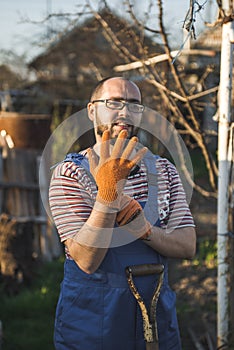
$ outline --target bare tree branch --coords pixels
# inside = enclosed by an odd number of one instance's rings
[[[169,63],[174,80],[179,91],[182,97],[186,99],[185,105],[187,109],[189,114],[189,118],[191,121],[196,131],[195,138],[203,154],[204,158],[206,162],[207,168],[209,174],[209,178],[212,189],[215,190],[217,189],[215,178],[216,168],[215,163],[212,158],[208,150],[205,142],[203,133],[201,132],[201,128],[199,123],[197,120],[192,107],[189,101],[188,97],[181,81],[179,75],[171,57],[170,52],[171,52],[165,31],[163,20],[163,12],[162,1],[158,0],[159,12],[159,20],[162,38],[165,46],[165,50],[168,55],[169,59]],[[187,125],[186,128],[188,127],[187,123],[183,120],[184,125]]]
[[[136,56],[135,56],[129,52],[129,50],[125,47],[123,46],[121,42],[116,35],[112,30],[107,22],[102,18],[100,14],[90,7],[91,10],[94,16],[104,29],[104,33],[103,33],[108,42],[110,43],[112,47],[120,56],[120,57],[124,58],[125,61],[132,60],[137,60]]]
[[[122,65],[116,66],[113,69],[117,72],[127,71],[143,67],[145,65],[151,65],[159,63],[169,59],[169,55],[166,53],[164,54],[163,54],[148,58],[145,60],[137,61]],[[185,50],[181,51],[178,50],[172,51],[170,53],[171,58],[178,57],[178,54],[183,55],[201,55],[208,56],[212,57],[216,55],[215,51],[211,50],[206,50],[193,49],[189,50]]]
[[[189,9],[187,13],[183,24],[183,28],[187,30],[193,39],[196,39],[195,25],[196,19],[196,14],[202,10],[203,8],[204,10],[204,6],[207,2],[207,0],[205,0],[203,4],[198,4],[200,3],[196,0],[190,0],[190,4]],[[195,8],[196,6],[197,8],[197,9]]]
[[[180,71],[177,68],[177,58],[181,55],[206,55],[211,57],[215,55],[215,52],[211,50],[183,50],[171,51],[163,21],[164,15],[163,11],[162,0],[157,1],[159,12],[159,30],[151,29],[147,26],[148,15],[146,14],[145,19],[140,21],[134,13],[134,8],[129,0],[124,1],[127,7],[126,11],[130,15],[133,25],[128,24],[123,22],[123,28],[121,32],[112,26],[100,12],[94,9],[88,0],[87,0],[83,9],[83,14],[92,14],[100,25],[102,29],[102,33],[114,52],[123,60],[124,64],[115,67],[114,72],[124,72],[134,69],[141,75],[145,82],[155,87],[155,95],[151,98],[159,98],[162,106],[165,106],[167,113],[166,117],[176,126],[179,133],[183,133],[189,141],[195,147],[199,147],[205,162],[208,174],[211,191],[204,189],[193,181],[186,168],[186,163],[182,153],[180,155],[181,166],[187,179],[192,186],[204,196],[216,197],[217,166],[208,148],[205,138],[206,134],[202,128],[198,112],[201,110],[203,101],[198,101],[203,97],[217,92],[218,88],[217,86],[206,88],[206,79],[212,70],[209,66],[192,88],[186,86],[186,82],[182,80]],[[148,51],[144,44],[146,29],[155,34],[160,33],[164,45],[165,53],[163,54],[148,58]],[[190,6],[184,22],[184,25],[192,36],[195,37],[195,26],[196,14],[203,9],[205,2],[201,5],[195,0],[190,0]],[[133,46],[127,46],[124,40],[123,31],[129,34],[134,44],[134,51]],[[103,77],[94,63],[91,67],[99,80]],[[81,13],[77,12],[76,14],[70,14],[72,19],[71,24],[74,25]],[[165,61],[168,63],[169,70],[162,70],[159,64]],[[102,1],[106,11],[112,13],[108,6],[107,1]],[[153,0],[149,0],[149,9],[148,14],[153,5]],[[60,14],[55,14],[56,18],[60,18]],[[198,86],[202,87],[202,91],[198,90]],[[180,151],[178,144],[178,154]],[[64,14],[69,17],[68,13]]]

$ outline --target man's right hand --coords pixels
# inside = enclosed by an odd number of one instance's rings
[[[151,225],[147,220],[145,217],[144,212],[140,204],[134,199],[126,195],[123,195],[121,200],[122,208],[118,213],[116,217],[116,221],[119,226],[124,227],[127,231],[131,233],[137,238],[143,239],[147,239],[148,237],[151,233]]]
[[[97,201],[109,207],[119,209],[124,186],[127,178],[131,170],[143,157],[147,151],[147,147],[144,147],[135,153],[134,157],[131,158],[133,150],[134,150],[138,141],[138,137],[132,137],[125,148],[124,148],[127,137],[127,132],[123,129],[119,134],[110,155],[110,133],[107,129],[102,136],[102,141],[100,147],[100,159],[92,149],[88,149],[88,155],[90,166],[90,171],[96,182],[98,188]]]
[[[141,213],[142,209],[141,205],[134,199],[124,194],[121,200],[121,209],[118,213],[116,219],[116,221],[120,227],[127,224],[133,220],[135,218]]]

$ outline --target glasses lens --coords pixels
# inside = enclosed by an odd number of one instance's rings
[[[129,111],[136,113],[140,113],[143,112],[144,108],[144,106],[139,104],[131,103],[128,105]]]
[[[106,100],[106,106],[111,109],[122,109],[123,107],[123,103],[119,101],[110,100]]]

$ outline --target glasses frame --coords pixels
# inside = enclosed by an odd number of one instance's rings
[[[97,99],[99,100],[94,100],[90,102],[93,103],[100,102],[105,103],[105,105],[108,109],[115,110],[122,110],[126,105],[129,111],[129,112],[136,113],[143,113],[145,106],[139,103],[130,102],[126,101],[115,100],[109,99]],[[116,102],[120,104],[120,108],[112,108],[108,106],[108,102],[112,101],[110,102]],[[131,106],[134,105],[136,105],[140,107],[141,107],[142,110],[138,111],[135,111],[131,110]]]

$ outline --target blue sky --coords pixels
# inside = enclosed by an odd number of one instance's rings
[[[46,17],[48,10],[53,12],[66,11],[66,12],[71,11],[75,12],[77,9],[75,5],[77,4],[77,0],[66,0],[68,1],[60,0],[0,0],[0,31],[1,35],[0,40],[0,49],[8,50],[14,50],[16,53],[21,54],[26,53],[31,56],[37,51],[36,47],[32,47],[32,41],[36,40],[37,36],[41,33],[46,31],[46,24],[37,25],[25,22],[27,19],[33,21],[39,21]]]
[[[19,55],[25,53],[27,58],[33,57],[42,50],[32,43],[37,40],[42,33],[46,33],[47,25],[45,24],[36,25],[31,23],[25,23],[26,18],[32,21],[39,21],[46,17],[49,12],[76,12],[81,8],[76,5],[82,4],[83,0],[0,0],[0,50],[12,50]],[[165,21],[170,29],[172,37],[177,38],[179,48],[182,39],[181,35],[182,31],[181,29],[189,4],[189,0],[164,0]],[[146,10],[145,5],[149,2],[146,0],[135,0],[137,14],[142,15]],[[115,5],[122,3],[122,0],[110,0],[106,2],[113,4],[111,6],[116,8],[120,15],[123,10],[118,6]],[[207,10],[202,11],[202,16],[207,19]],[[152,17],[155,18],[156,23],[158,20],[156,13],[152,11]],[[202,21],[199,14],[197,20],[198,26],[199,28],[199,21]],[[213,3],[215,3],[215,0],[207,0]],[[204,3],[206,0],[201,0],[200,3]],[[93,3],[98,3],[98,1],[93,1]]]

